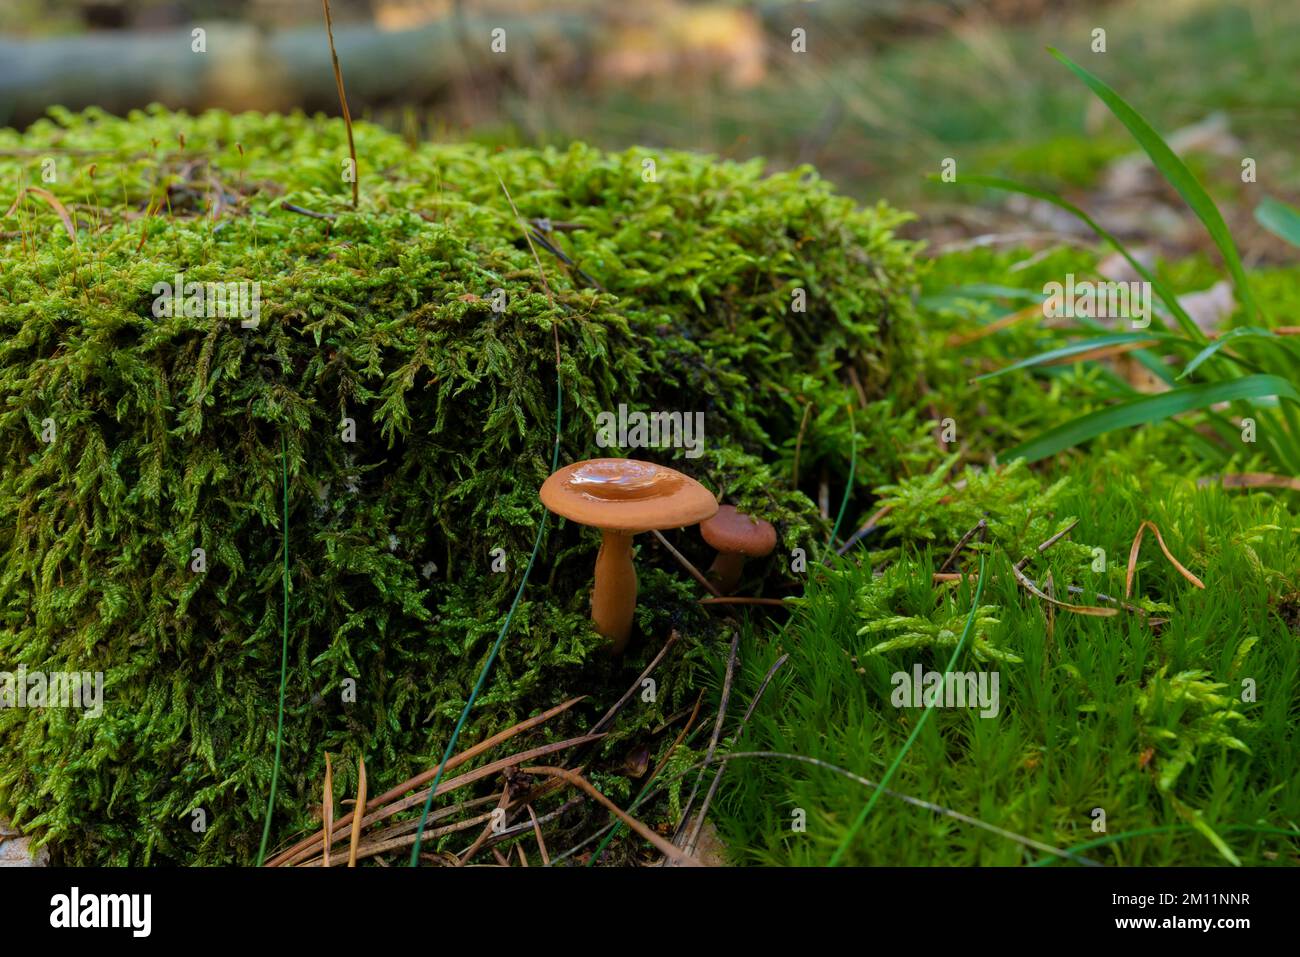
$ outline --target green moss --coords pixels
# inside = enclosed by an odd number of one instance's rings
[[[127,118],[61,113],[23,133],[0,132],[0,175],[55,194],[79,223],[75,248],[52,207],[29,193],[4,226],[0,299],[3,470],[0,503],[0,669],[104,671],[108,687],[101,718],[61,709],[0,710],[0,810],[78,863],[246,862],[252,858],[271,775],[281,622],[281,441],[288,445],[290,644],[284,763],[274,833],[284,839],[310,824],[327,750],[338,755],[336,793],[347,793],[356,756],[365,755],[373,794],[434,763],[520,581],[542,511],[535,494],[550,465],[558,338],[564,403],[563,461],[596,455],[594,417],[604,409],[703,411],[705,455],[643,449],[778,524],[786,548],[818,541],[827,530],[805,492],[847,473],[847,405],[862,389],[874,412],[857,418],[864,448],[880,450],[857,470],[862,489],[885,479],[916,437],[912,401],[917,357],[911,307],[914,250],[891,233],[904,217],[889,208],[859,209],[807,170],[778,174],[683,153],[488,150],[472,146],[414,148],[374,127],[358,126],[361,208],[349,210],[343,126],[317,118],[171,114],[157,110]],[[542,732],[555,737],[588,725],[623,689],[671,627],[682,632],[684,652],[663,673],[658,701],[624,717],[605,751],[690,702],[696,661],[726,628],[695,605],[696,586],[648,538],[639,540],[642,589],[637,647],[624,663],[609,662],[586,618],[595,534],[560,522],[551,527],[507,644],[462,739],[466,745],[577,690],[594,698]],[[154,317],[154,286],[183,272],[187,282],[260,282],[261,322],[248,330],[233,318]],[[526,243],[502,184],[523,216],[570,225],[546,235],[573,265]],[[754,587],[789,576],[781,553],[751,567]],[[688,531],[676,543],[700,564],[709,551]],[[195,835],[188,812],[203,807],[209,829]],[[795,288],[807,290],[807,313],[790,312]],[[206,572],[191,571],[192,549],[206,549]],[[789,484],[797,445],[803,491]],[[55,160],[56,183],[40,179],[45,157]],[[506,553],[506,572],[491,572],[494,548]],[[355,421],[356,442],[342,442],[343,419]],[[493,289],[505,290],[506,309],[492,310]]]
[[[872,789],[832,768],[878,782],[906,746],[906,755],[888,786],[896,793],[934,803],[929,811],[886,794],[848,845],[845,863],[864,866],[1010,866],[1057,859],[1042,844],[1123,866],[1267,866],[1291,864],[1300,845],[1300,754],[1293,745],[1300,670],[1294,571],[1300,559],[1294,508],[1284,493],[1203,488],[1154,453],[1159,446],[1136,441],[1122,451],[1102,451],[1045,474],[1008,466],[1006,482],[992,482],[972,470],[950,478],[943,499],[913,481],[883,492],[896,507],[884,532],[889,549],[861,562],[845,561],[813,577],[789,626],[782,633],[744,632],[742,661],[731,688],[731,708],[748,710],[773,665],[786,654],[739,739],[722,744],[739,752],[777,752],[825,763],[770,757],[730,760],[711,813],[736,864],[825,866],[870,798]],[[987,542],[970,542],[949,569],[975,575],[981,549],[987,566],[979,613],[955,670],[999,675],[997,712],[937,706],[913,742],[920,710],[897,705],[898,675],[945,670],[976,595],[973,582],[934,581],[932,575],[981,516],[988,522]],[[1135,613],[1101,617],[1050,607],[1019,584],[1012,569],[1027,554],[1024,573],[1043,588],[1051,576],[1057,598],[1095,606],[1126,594],[1129,549],[1140,524],[1155,521],[1167,546],[1205,585],[1195,587],[1167,560],[1148,532],[1138,556],[1130,602],[1156,611],[1163,625]],[[1041,554],[1033,546],[1077,518],[1073,531]],[[714,649],[715,688],[721,685],[727,653]],[[970,816],[963,821],[939,814],[933,805]],[[1106,816],[1106,834],[1095,831],[1098,807]],[[791,827],[797,809],[807,826]]]

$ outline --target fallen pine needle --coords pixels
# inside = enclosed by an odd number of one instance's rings
[[[324,833],[332,834],[334,829],[334,819],[332,773],[332,767],[329,753],[325,752],[325,759],[326,766],[323,795],[323,817]],[[330,843],[325,841],[323,851],[324,867],[330,867]]]
[[[720,762],[710,787],[704,798],[693,829],[685,845],[685,849],[688,854],[695,855],[699,837],[703,829],[707,813],[720,784],[721,777],[727,765]],[[771,667],[752,698],[746,711],[738,727],[732,736],[732,741],[738,740],[742,735],[750,719],[773,677],[789,658],[789,654],[783,654]]]
[[[537,816],[531,804],[527,804],[527,808],[531,821],[541,857],[544,866],[549,866],[550,860],[548,852],[541,830]]]
[[[941,573],[955,561],[964,547],[978,534],[983,533],[987,528],[987,522],[986,518],[981,518],[978,523],[963,535],[941,565],[938,570]]]
[[[672,843],[675,847],[681,838],[688,823],[690,812],[704,774],[716,751],[721,734],[730,700],[735,670],[738,658],[740,635],[738,630],[732,640],[723,685],[721,690],[719,707],[711,740],[701,768],[697,775],[689,796],[682,807],[681,820],[674,831]]]
[[[703,574],[678,550],[666,539],[660,531],[651,529],[653,533],[660,543],[683,567],[692,577],[715,597],[720,595],[718,588]]]
[[[581,746],[602,739],[602,734],[589,734],[575,738],[543,745],[498,760],[466,772],[458,777],[441,781],[437,789],[436,795],[444,794],[491,776],[501,771],[555,752]],[[423,802],[428,796],[427,788],[368,813],[361,823],[363,827],[397,814]],[[277,866],[294,865],[314,855],[319,849],[314,840],[303,849],[285,853],[283,862]],[[349,821],[339,829],[333,838],[336,842],[350,836],[353,824]]]
[[[1078,523],[1078,519],[1074,519],[1064,528],[1050,537],[1038,546],[1036,550],[1038,554],[1042,554],[1049,548],[1075,528]],[[1017,563],[1017,568],[1023,569],[1033,556],[1026,556]]]
[[[473,843],[466,851],[459,855],[456,866],[461,867],[470,862],[475,855],[485,846],[490,836],[504,825],[508,823],[503,815],[510,802],[510,788],[508,784],[501,790],[496,807],[489,815],[489,820]]]
[[[1218,484],[1225,488],[1282,488],[1300,491],[1300,478],[1291,477],[1272,473],[1234,473],[1203,478],[1198,481],[1198,486],[1203,487]]]
[[[642,682],[650,676],[669,651],[679,639],[679,634],[675,628],[653,659],[623,696],[611,707],[591,729],[589,733],[594,734],[601,732],[613,721],[626,705],[643,686]]]
[[[1199,589],[1204,589],[1206,585],[1202,581],[1179,562],[1171,553],[1165,543],[1158,527],[1153,521],[1144,520],[1139,527],[1131,548],[1126,575],[1125,599],[1131,597],[1133,582],[1135,576],[1137,559],[1145,530],[1148,526],[1153,530],[1160,548],[1167,559],[1181,575]]]
[[[698,716],[705,692],[701,691],[698,696],[685,725],[659,761],[658,761],[629,809],[634,810],[648,793],[653,782],[659,774],[669,763],[673,754],[692,729]],[[621,822],[616,821],[609,825],[604,838],[588,860],[588,866],[594,865],[622,826]],[[575,848],[565,854],[571,854]]]
[[[359,861],[411,845],[415,839],[414,831],[419,822],[417,818],[409,829],[412,833],[392,838],[378,839],[381,835],[367,834],[366,843],[361,844],[358,850],[357,859]],[[490,819],[490,811],[478,816],[437,828],[427,828],[425,834],[431,837],[440,837],[459,832],[482,823]],[[323,857],[315,857],[294,866],[303,867],[318,867],[323,865]],[[335,857],[332,866],[337,867],[345,863],[342,859]]]
[[[1023,573],[1020,569],[1013,565],[1012,570],[1018,582],[1033,595],[1053,605],[1076,613],[1098,617],[1113,617],[1119,614],[1119,610],[1115,608],[1105,608],[1097,606],[1079,605],[1064,602],[1052,597],[1036,587]]]
[[[358,860],[376,856],[409,846],[414,843],[418,817],[376,834],[367,834],[367,842],[361,846],[358,852]],[[480,815],[437,828],[426,829],[425,836],[434,838],[456,833],[490,821],[493,812],[489,811]],[[539,818],[539,824],[548,824],[587,799],[581,795]],[[531,823],[524,823],[493,835],[489,840],[489,844],[514,837],[531,828]],[[494,795],[483,799],[464,803],[460,808],[479,803],[494,803],[497,799]],[[440,863],[456,867],[458,860],[449,852],[443,852],[449,856]],[[321,866],[322,858],[315,858],[297,866],[316,867]],[[399,832],[404,827],[409,833],[403,835]],[[336,860],[334,866],[339,866],[342,861]],[[385,835],[399,835],[390,838]]]
[[[537,774],[562,778],[572,785],[582,790],[618,817],[630,828],[677,864],[684,866],[700,866],[698,860],[688,855],[653,831],[641,822],[631,817],[580,775],[565,768],[542,766],[529,766],[519,769],[526,774]]]
[[[570,699],[540,714],[527,719],[479,743],[448,760],[446,770],[450,771],[514,736],[539,725],[583,700],[587,696],[579,696]],[[272,858],[266,866],[278,866],[303,860],[311,851],[318,850],[324,833],[331,833],[331,843],[341,840],[346,834],[347,824],[340,822],[334,828],[337,833],[324,830],[304,839]],[[439,773],[439,765],[434,767],[410,779],[369,801],[368,811],[373,812],[411,790],[422,786],[432,780]]]
[[[358,793],[353,816],[348,866],[355,867],[361,832],[361,823],[365,813],[367,784],[364,757],[360,757],[359,761],[358,782]]]

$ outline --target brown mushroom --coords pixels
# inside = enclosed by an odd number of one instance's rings
[[[552,512],[576,522],[601,529],[602,541],[596,562],[592,602],[592,619],[598,631],[613,641],[613,652],[620,653],[628,641],[636,602],[637,580],[632,558],[632,536],[640,532],[681,527],[697,523],[717,513],[718,506],[713,494],[695,480],[670,468],[651,463],[627,459],[603,458],[583,461],[562,468],[549,477],[540,490],[541,501]]]
[[[771,553],[776,545],[776,531],[769,522],[746,515],[731,505],[720,506],[715,516],[700,524],[701,536],[719,552],[709,571],[710,578],[714,580],[723,594],[730,594],[739,583],[744,561],[748,557],[762,557]]]

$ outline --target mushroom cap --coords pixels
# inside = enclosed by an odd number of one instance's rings
[[[545,481],[540,491],[541,502],[551,511],[580,524],[631,533],[681,527],[698,523],[714,515],[719,509],[714,495],[697,481],[670,468],[652,463],[623,458],[597,458],[578,462],[558,470]]]
[[[766,556],[772,552],[776,544],[776,535],[774,527],[766,521],[747,515],[730,505],[723,505],[713,517],[701,523],[700,530],[705,541],[721,552],[756,557]]]

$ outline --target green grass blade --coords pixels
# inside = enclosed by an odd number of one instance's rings
[[[1170,387],[1174,386],[1174,377],[1160,358],[1144,348],[1135,350],[1129,354],[1156,378]],[[1085,329],[1090,330],[1099,335],[1108,334],[1109,328],[1094,318],[1084,317],[1076,317],[1076,322]],[[1195,347],[1201,343],[1184,338],[1178,338],[1173,341]],[[1115,378],[1119,378],[1106,365],[1098,367]],[[1123,391],[1130,393],[1136,391],[1126,383],[1127,388]],[[1170,334],[1155,330],[1155,334],[1162,336]]]
[[[1236,286],[1248,318],[1254,315],[1255,306],[1247,278],[1232,236],[1215,203],[1188,168],[1147,121],[1110,87],[1092,73],[1076,64],[1054,47],[1048,51],[1076,74],[1128,129],[1164,177],[1176,190],[1205,226],[1220,252]]]
[[[1136,259],[1131,254],[1118,238],[1105,229],[1080,207],[1049,191],[998,177],[966,175],[959,181],[964,185],[974,185],[1021,194],[1047,202],[1073,215],[1121,254],[1138,275],[1148,282],[1187,335],[1199,342],[1204,342],[1208,339],[1183,308],[1173,290]]]
[[[1223,382],[1181,388],[1108,407],[1067,422],[1005,453],[1004,462],[1022,457],[1032,462],[1080,444],[1098,436],[1118,429],[1160,421],[1185,412],[1202,409],[1221,402],[1253,399],[1269,396],[1300,402],[1300,394],[1290,382],[1277,376],[1254,375]]]
[[[1224,347],[1240,341],[1276,340],[1280,339],[1271,331],[1261,327],[1240,327],[1230,331],[1200,351],[1187,365],[1178,377],[1179,381],[1189,376],[1202,364],[1217,352]]]
[[[1072,853],[1078,853],[1117,842],[1139,837],[1157,834],[1183,832],[1196,829],[1190,824],[1172,824],[1145,828],[1110,834],[1103,837],[1076,845],[1071,849]],[[1219,828],[1225,832],[1247,832],[1292,837],[1300,837],[1300,830],[1256,825],[1229,825]],[[1032,862],[1027,866],[1034,867],[1052,866],[1061,859],[1055,856],[1046,856]]]
[[[1233,866],[1238,867],[1242,866],[1239,858],[1224,840],[1202,817],[1199,811],[1190,814],[1191,826],[1204,836],[1227,862]]]
[[[1125,333],[1100,336],[1080,340],[1071,344],[1044,352],[986,374],[976,377],[971,381],[976,382],[994,378],[1016,370],[1040,365],[1106,347],[1134,342],[1149,342],[1154,343],[1163,340],[1189,341],[1173,334],[1154,331],[1136,333]]]
[[[1281,238],[1296,246],[1300,246],[1300,211],[1289,205],[1267,196],[1255,209],[1255,218],[1259,224]]]

